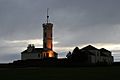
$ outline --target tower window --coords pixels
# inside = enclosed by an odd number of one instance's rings
[[[51,36],[52,38],[52,34],[51,32]]]
[[[45,31],[44,36],[45,38],[47,35]]]

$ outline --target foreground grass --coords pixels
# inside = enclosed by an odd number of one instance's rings
[[[0,80],[118,80],[116,79],[120,80],[120,66],[112,66],[108,67],[78,67],[70,68],[50,67],[51,68],[47,67],[43,68],[44,67],[38,68],[34,68],[36,67],[32,68],[0,68]]]

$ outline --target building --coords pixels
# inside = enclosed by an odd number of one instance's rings
[[[96,48],[90,45],[89,45],[85,47],[81,49],[80,49],[77,47],[74,49],[72,53],[70,52],[66,55],[68,59],[70,59],[74,61],[78,61],[82,63],[93,64],[112,64],[113,62],[113,55],[112,57],[111,52],[103,48],[99,49]]]
[[[52,58],[57,58],[57,54],[54,50],[53,52],[53,45],[52,41],[53,43],[52,36],[52,32],[53,24],[52,23],[48,23],[48,20],[46,24],[45,22],[43,25],[43,48],[35,48],[34,44],[29,44],[27,48],[27,49],[22,52],[21,53],[21,58],[22,60],[31,59],[37,59]],[[48,19],[48,16],[47,17]]]

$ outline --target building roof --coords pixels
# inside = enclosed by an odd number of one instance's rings
[[[96,54],[88,50],[85,50],[80,52],[82,53],[86,54],[85,53],[89,55],[94,55]]]
[[[36,53],[44,51],[44,49],[42,48],[34,48],[30,53]],[[20,52],[23,53],[29,53],[27,50],[22,51],[24,52]]]
[[[100,49],[101,55],[102,56],[111,56],[111,52],[108,50],[104,48],[102,48]]]
[[[110,51],[104,48],[101,48],[100,51],[105,52],[110,52]]]
[[[21,54],[28,53],[42,53],[44,51],[49,51],[44,49],[45,48],[34,48],[33,50],[29,52],[27,49],[22,52],[21,53]],[[56,55],[58,54],[54,51],[53,50],[54,54],[56,54]]]
[[[80,50],[99,50],[91,45],[89,45],[85,47]]]

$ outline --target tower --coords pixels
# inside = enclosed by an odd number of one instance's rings
[[[43,48],[34,48],[36,47],[32,44],[28,45],[27,49],[22,52],[21,53],[21,58],[22,60],[33,59],[38,59],[53,58],[57,58],[57,56],[58,54],[54,51],[53,50],[52,36],[52,32],[53,24],[48,22],[48,17],[49,19],[48,12],[48,8],[47,10],[47,22],[42,25],[43,27]]]
[[[52,42],[52,32],[53,24],[51,23],[44,23],[43,26],[43,48],[48,50],[52,50],[53,45]]]
[[[48,23],[49,16],[48,15],[48,8],[47,10],[47,23],[44,23],[43,26],[43,48],[47,50],[52,50],[53,45],[52,42],[52,32],[53,24],[52,23]]]

